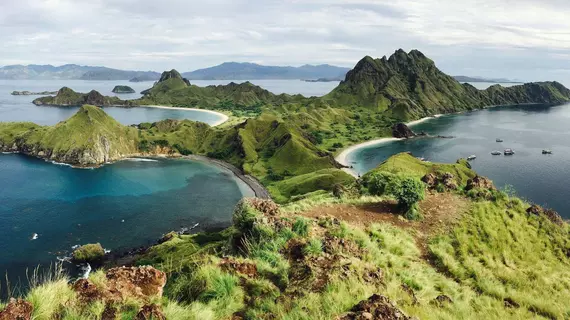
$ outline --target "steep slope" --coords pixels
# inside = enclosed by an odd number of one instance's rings
[[[452,77],[442,72],[435,66],[434,62],[417,50],[407,53],[400,49],[388,58],[374,59],[368,56],[362,59],[352,70],[348,72],[344,81],[323,99],[332,105],[347,107],[363,107],[377,111],[399,120],[409,120],[439,113],[447,113],[480,108],[485,106],[503,104],[536,103],[560,103],[570,100],[570,91],[560,84],[555,82],[532,83],[506,88],[497,86],[481,91],[468,84],[461,84]]]
[[[93,105],[101,107],[104,106],[129,105],[129,102],[121,100],[117,97],[104,96],[97,91],[93,90],[85,94],[76,92],[67,87],[64,87],[59,90],[55,96],[50,96],[38,98],[32,101],[36,105],[73,106],[81,106],[85,104]]]
[[[120,159],[138,152],[137,145],[138,136],[136,129],[122,125],[109,116],[100,108],[88,105],[84,105],[74,116],[54,126],[43,127],[27,123],[0,123],[0,150],[12,152],[18,152],[51,160],[79,166],[92,166]]]

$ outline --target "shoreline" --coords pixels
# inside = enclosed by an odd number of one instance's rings
[[[385,137],[376,139],[353,145],[343,150],[340,154],[335,157],[335,160],[342,165],[345,166],[342,170],[356,178],[359,178],[359,173],[354,170],[354,168],[351,168],[351,164],[347,161],[348,156],[355,151],[362,148],[376,145],[380,145],[391,142],[403,140],[404,138]],[[411,121],[406,123],[407,126],[413,126],[421,123],[431,119],[436,119],[442,116],[442,114],[436,114],[436,115],[425,117],[417,120]]]
[[[189,110],[194,111],[205,112],[211,114],[217,115],[221,117],[221,120],[209,125],[213,127],[218,126],[228,121],[229,120],[229,116],[220,112],[215,111],[207,109],[190,108],[178,107],[163,106],[155,105],[140,105],[134,107],[151,108],[166,109],[187,111]]]

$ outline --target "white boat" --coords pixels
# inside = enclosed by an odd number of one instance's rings
[[[513,155],[515,154],[514,150],[510,149],[505,149],[504,151],[504,155]]]
[[[497,155],[502,155],[502,152],[498,151],[492,151],[491,154],[496,156]]]
[[[32,238],[31,236],[31,240],[37,240],[39,236],[37,233],[33,233]]]
[[[470,161],[475,160],[477,158],[476,155],[469,155],[471,156],[467,157],[467,160]]]

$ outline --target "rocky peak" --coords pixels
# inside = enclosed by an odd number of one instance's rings
[[[68,87],[62,87],[62,88],[58,90],[57,95],[58,95],[75,94],[76,92],[70,88]]]
[[[177,79],[181,80],[188,86],[190,86],[190,82],[185,78],[182,77],[182,76],[177,70],[173,69],[172,70],[163,72],[158,82],[159,83],[166,81],[170,79]]]

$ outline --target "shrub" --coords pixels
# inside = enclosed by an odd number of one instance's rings
[[[425,198],[425,186],[420,180],[409,177],[403,177],[399,179],[395,179],[391,181],[390,185],[387,186],[391,194],[395,196],[401,206],[406,210],[411,209],[412,206]]]
[[[318,255],[322,253],[323,249],[323,245],[321,240],[316,238],[312,238],[308,242],[303,249],[303,253],[308,256],[313,255]]]
[[[366,183],[367,183],[369,192],[373,195],[379,196],[391,192],[388,189],[389,186],[394,185],[394,181],[399,179],[399,177],[391,173],[385,172],[378,172],[374,173],[368,177]]]
[[[185,148],[185,147],[178,144],[174,144],[173,147],[174,149],[178,150],[179,153],[183,155],[190,155],[194,153],[189,149]]]
[[[86,262],[95,261],[99,260],[103,258],[105,254],[104,250],[100,243],[95,244],[87,244],[80,247],[75,250],[72,255],[74,260],[77,262]]]
[[[336,144],[335,142],[332,146],[333,148],[337,148],[337,149],[339,148],[343,148],[344,145],[342,143],[338,142]]]

